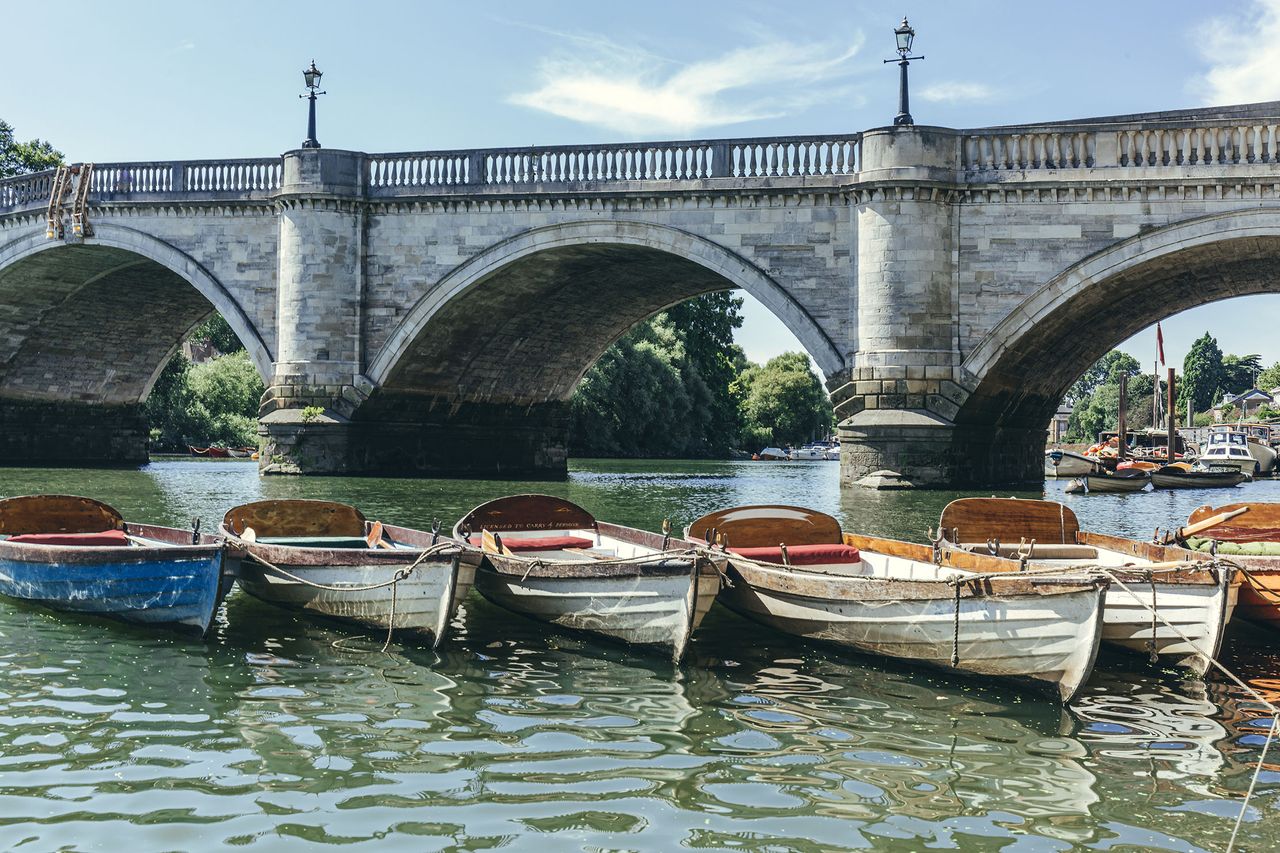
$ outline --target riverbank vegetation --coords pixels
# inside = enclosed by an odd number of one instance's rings
[[[1113,350],[1096,362],[1069,390],[1064,402],[1073,406],[1065,439],[1071,442],[1093,442],[1102,430],[1115,429],[1118,422],[1120,376],[1128,376],[1126,422],[1127,428],[1140,430],[1152,426],[1154,377],[1144,372],[1135,358],[1119,350]],[[1206,426],[1212,422],[1211,409],[1225,397],[1239,395],[1253,388],[1267,391],[1280,385],[1280,361],[1265,370],[1257,353],[1240,356],[1223,353],[1215,338],[1207,332],[1189,349],[1176,383],[1177,403],[1174,422],[1185,427],[1187,405],[1191,404],[1194,426]],[[1260,406],[1254,418],[1280,417],[1280,400],[1272,406]],[[1160,380],[1161,405],[1167,396],[1167,382]],[[1235,413],[1223,411],[1224,419],[1235,420]]]
[[[804,353],[785,353],[761,365],[750,362],[732,336],[742,324],[742,298],[728,291],[700,296],[671,308],[638,325],[616,342],[587,372],[571,400],[570,454],[576,456],[692,458],[724,458],[737,448],[756,450],[766,445],[800,443],[827,435],[833,427],[832,411],[823,387]]]
[[[186,452],[188,445],[239,447],[257,445],[257,416],[264,385],[248,354],[223,319],[216,315],[195,330],[188,339],[189,343],[219,354],[197,365],[181,350],[168,361],[144,406],[150,422],[152,451],[161,452]]]

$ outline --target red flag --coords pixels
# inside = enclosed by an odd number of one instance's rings
[[[1159,321],[1157,324],[1157,344],[1159,363],[1163,366],[1165,363],[1165,358],[1163,346],[1163,336]]]

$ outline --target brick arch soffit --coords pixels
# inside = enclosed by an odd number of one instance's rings
[[[109,223],[94,223],[94,236],[84,240],[84,245],[102,245],[127,251],[160,264],[196,289],[223,316],[244,345],[264,382],[269,382],[272,375],[273,356],[253,323],[233,296],[195,259],[162,240],[137,230]],[[0,246],[0,271],[37,253],[58,248],[66,244],[45,237],[45,229],[42,225],[29,233]],[[175,344],[147,382],[142,399],[146,398],[168,360],[180,345],[181,341]],[[184,338],[191,329],[183,331]]]
[[[1051,279],[1026,298],[987,335],[964,360],[963,367],[979,384],[1000,361],[1003,352],[1016,352],[1021,339],[1042,320],[1066,306],[1080,294],[1094,287],[1106,287],[1112,278],[1173,253],[1226,241],[1255,237],[1280,237],[1280,208],[1255,208],[1188,219],[1131,237],[1082,259]],[[1040,306],[1032,310],[1022,310],[1029,305]]]
[[[793,333],[828,377],[837,376],[845,367],[845,359],[823,329],[787,291],[762,270],[739,255],[707,239],[679,229],[642,222],[609,220],[571,222],[523,231],[489,247],[451,270],[409,311],[370,364],[367,375],[375,385],[382,385],[437,314],[455,299],[463,296],[511,263],[545,250],[580,245],[628,245],[659,249],[694,262],[721,275],[730,286],[744,290],[767,306]]]

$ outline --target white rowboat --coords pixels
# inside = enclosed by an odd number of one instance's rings
[[[511,611],[568,629],[583,631],[612,640],[659,650],[678,661],[683,655],[694,632],[713,603],[721,583],[720,571],[708,556],[673,542],[663,535],[596,521],[587,511],[568,501],[544,495],[524,495],[499,499],[476,508],[455,526],[455,536],[483,547],[485,557],[476,574],[476,587],[486,599]]]
[[[258,502],[234,508],[225,517],[221,531],[235,549],[246,554],[237,567],[237,582],[251,596],[280,607],[384,630],[390,628],[412,632],[434,648],[443,638],[458,606],[470,590],[479,558],[478,552],[428,532],[369,522],[353,507],[327,501],[283,500]]]
[[[710,538],[723,546],[730,580],[720,599],[740,614],[787,633],[832,643],[851,649],[972,675],[993,676],[1048,688],[1066,702],[1076,695],[1091,673],[1101,636],[1104,581],[1097,578],[1001,577],[964,578],[987,568],[988,559],[964,553],[939,553],[945,565],[933,563],[935,552],[927,546],[842,533],[835,518],[800,507],[749,506],[719,511],[696,521],[685,534],[691,540]]]

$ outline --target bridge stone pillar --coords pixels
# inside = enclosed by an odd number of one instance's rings
[[[989,464],[993,441],[1003,441],[1006,450],[1022,454],[1035,444],[1032,436],[1000,436],[958,426],[953,420],[974,385],[962,372],[958,338],[957,249],[958,212],[957,201],[961,136],[954,130],[928,127],[894,127],[864,133],[860,182],[853,192],[857,230],[857,348],[849,376],[833,383],[832,397],[839,420],[842,480],[849,483],[879,469],[893,470],[918,486],[947,486],[1000,481],[1002,475]]]
[[[333,149],[304,149],[285,153],[282,186],[276,195],[279,229],[277,304],[278,352],[271,381],[261,402],[259,435],[264,447],[260,463],[263,473],[342,473],[348,470],[350,416],[368,394],[368,383],[360,378],[360,333],[363,280],[363,154]]]

